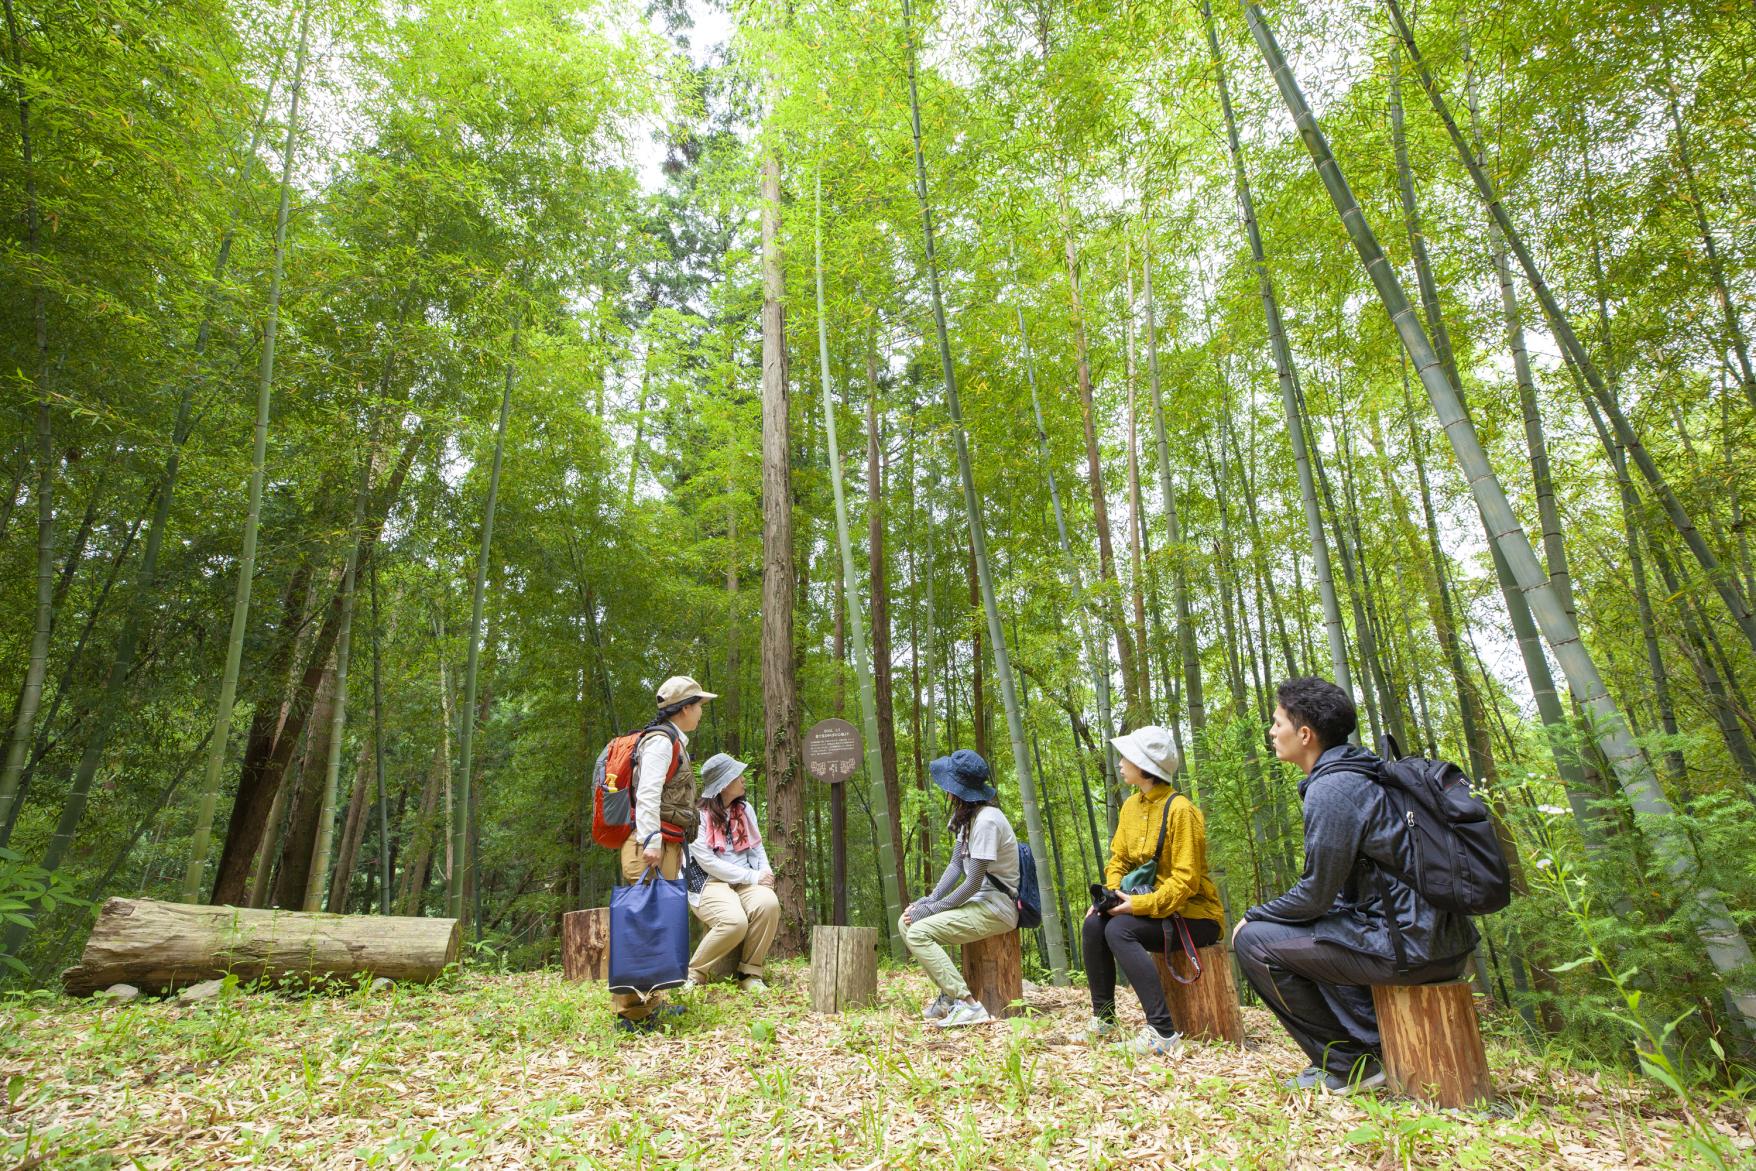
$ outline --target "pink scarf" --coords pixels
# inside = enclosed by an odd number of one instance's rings
[[[754,813],[747,804],[744,798],[740,797],[732,802],[725,810],[730,829],[729,838],[712,812],[704,810],[708,847],[716,853],[739,852],[748,850],[760,844],[761,839]],[[717,801],[708,801],[703,805],[716,805]]]

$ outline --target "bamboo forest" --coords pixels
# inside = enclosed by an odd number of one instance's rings
[[[0,116],[0,970],[0,1167],[1501,1167],[1738,1166],[1756,1150],[1756,444],[1756,10],[1736,0],[664,0],[4,0]],[[1306,711],[1311,676],[1358,722],[1348,753],[1452,763],[1488,815],[1510,902],[1453,910],[1479,943],[1437,977],[1354,978],[1383,1032],[1343,1089],[1250,964],[1276,899],[1321,873],[1316,794],[1339,736]],[[1196,827],[1224,932],[1197,942],[1237,1036],[1197,1043],[1174,931],[1145,989],[1117,932],[1118,875],[1170,855],[1163,825]],[[618,984],[623,896],[684,857],[712,878],[691,916],[701,937],[716,885],[774,960],[730,943],[721,982]],[[603,757],[669,730],[702,836],[605,849]],[[994,867],[1017,989],[989,1003],[975,937],[925,931],[978,851],[987,807],[1007,829]],[[1474,1109],[1432,1098],[1407,1066],[1462,1029],[1485,1056]],[[818,986],[833,940],[877,973],[865,1002],[825,1011]],[[573,934],[606,922],[608,977],[577,978]],[[758,851],[745,887],[701,862],[706,839]],[[844,770],[825,775],[807,735],[846,720]],[[657,797],[637,787],[629,826],[658,828]],[[1381,1061],[1389,1088],[1348,1096]]]

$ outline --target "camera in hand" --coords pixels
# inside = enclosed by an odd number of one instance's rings
[[[1122,903],[1123,897],[1119,892],[1109,889],[1098,883],[1091,883],[1090,888],[1092,906],[1098,913],[1106,915],[1114,908]]]

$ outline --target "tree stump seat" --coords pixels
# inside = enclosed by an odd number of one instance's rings
[[[812,1012],[830,1014],[875,1003],[877,994],[877,953],[879,942],[877,928],[818,925],[812,929],[810,987]]]
[[[561,927],[561,958],[564,979],[571,981],[608,981],[610,913],[608,906],[569,912],[563,915]]]
[[[1373,985],[1372,994],[1378,1019],[1386,1081],[1394,1091],[1448,1108],[1479,1107],[1493,1102],[1494,1094],[1470,984],[1462,980],[1411,986]]]
[[[996,1019],[1016,1015],[1022,1010],[1017,1006],[1023,999],[1022,950],[1019,930],[1013,930],[962,944],[961,971],[973,994]]]
[[[1227,1041],[1240,1046],[1244,1040],[1244,1027],[1230,955],[1224,942],[1197,949],[1201,974],[1190,983],[1181,983],[1173,974],[1188,980],[1194,973],[1187,956],[1178,947],[1168,958],[1165,952],[1154,953],[1172,1021],[1187,1040]]]

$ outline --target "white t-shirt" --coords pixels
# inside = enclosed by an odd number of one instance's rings
[[[992,804],[980,809],[967,827],[968,845],[965,864],[967,877],[972,862],[986,862],[988,875],[997,880],[1016,895],[1020,880],[1020,859],[1016,835],[1004,813]],[[971,901],[979,900],[997,912],[1011,918],[1017,913],[1013,899],[991,882],[984,881],[980,889]]]

